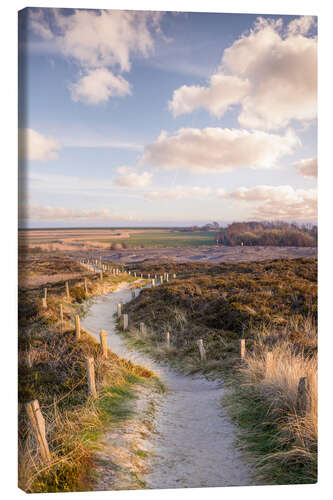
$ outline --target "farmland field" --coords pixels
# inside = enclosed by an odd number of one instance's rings
[[[83,249],[87,250],[92,249],[107,249],[113,244],[119,244],[118,248],[150,248],[210,246],[215,245],[215,232],[211,231],[201,232],[182,232],[176,229],[129,229],[123,228],[121,229],[61,229],[29,230],[20,230],[19,235],[19,239],[20,245],[32,248],[40,247],[43,250],[72,250]]]

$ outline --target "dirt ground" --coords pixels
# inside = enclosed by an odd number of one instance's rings
[[[261,246],[243,247],[239,246],[235,247],[214,247],[210,246],[204,247],[199,247],[165,248],[126,250],[116,251],[109,250],[103,253],[103,258],[117,263],[127,264],[151,261],[186,262],[209,262],[213,263],[226,262],[231,262],[254,261],[270,259],[308,257],[308,258],[317,257],[317,248],[309,247],[265,247]]]

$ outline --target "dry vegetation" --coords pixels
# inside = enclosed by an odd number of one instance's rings
[[[138,385],[154,382],[152,372],[119,358],[110,351],[108,359],[102,358],[99,344],[89,335],[82,330],[80,342],[75,340],[72,318],[74,314],[83,313],[82,302],[87,298],[84,291],[82,276],[88,276],[88,296],[112,290],[121,281],[134,279],[125,275],[106,277],[102,285],[95,275],[90,274],[70,259],[54,258],[51,263],[41,257],[33,259],[28,265],[21,261],[20,271],[28,273],[30,265],[36,276],[50,276],[53,272],[66,274],[81,270],[81,277],[70,282],[71,298],[67,299],[64,294],[64,281],[48,286],[48,309],[44,310],[41,303],[42,291],[41,287],[19,288],[19,487],[28,492],[85,491],[94,487],[95,478],[93,473],[95,453],[102,435],[120,421],[125,421],[131,416],[131,402],[135,396]],[[52,457],[51,462],[46,465],[42,463],[37,446],[28,421],[24,403],[38,398],[42,413],[46,420],[47,436]],[[94,357],[98,398],[94,400],[87,396],[87,386],[84,358],[89,355]],[[131,487],[140,487],[140,479],[136,475],[141,466],[136,459],[133,469],[126,472],[132,477]],[[110,484],[115,480],[120,468],[115,455],[111,468]],[[64,325],[59,322],[59,303],[64,307]]]
[[[259,481],[265,483],[307,483],[316,481],[317,445],[317,387],[316,383],[317,363],[317,262],[313,259],[280,260],[252,263],[211,265],[207,264],[159,265],[143,265],[136,268],[152,274],[177,273],[177,279],[151,290],[142,291],[141,295],[126,306],[126,310],[135,321],[129,334],[127,341],[161,359],[168,359],[170,363],[187,372],[203,371],[208,376],[222,376],[230,382],[232,390],[228,400],[230,412],[242,429],[242,436],[256,461]],[[308,376],[310,386],[311,404],[303,417],[296,410],[298,379]],[[205,364],[200,363],[196,341],[203,338],[207,353],[207,360]],[[247,338],[247,360],[241,364],[239,358],[239,338]],[[139,335],[137,327],[142,320],[148,327],[145,339]],[[165,331],[171,332],[171,348],[167,348],[165,341]],[[266,351],[272,352],[271,362],[267,365],[265,359]]]

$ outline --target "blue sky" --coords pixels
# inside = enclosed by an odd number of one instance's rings
[[[300,16],[267,16],[238,14],[162,13],[29,8],[20,12],[20,106],[20,164],[25,187],[22,203],[23,216],[21,223],[30,227],[172,225],[254,219],[316,220],[317,125],[316,120],[316,18]]]

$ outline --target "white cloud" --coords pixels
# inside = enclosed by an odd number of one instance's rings
[[[239,121],[241,126],[249,128],[276,129],[287,126],[292,119],[303,121],[315,119],[317,111],[317,38],[304,36],[312,24],[312,19],[301,18],[287,27],[286,33],[282,31],[282,20],[274,21],[258,18],[257,22],[248,35],[244,35],[225,51],[222,60],[224,66],[234,75],[244,78],[248,78],[252,84],[252,91],[243,101]]]
[[[150,185],[152,180],[152,173],[146,171],[141,173],[139,173],[128,167],[120,167],[116,170],[120,175],[114,179],[114,184],[124,187],[135,188],[142,188],[146,187]]]
[[[174,91],[172,100],[168,104],[169,109],[173,114],[176,117],[182,114],[190,113],[194,110],[200,108],[205,108],[213,115],[220,117],[227,111],[230,106],[241,101],[248,93],[250,89],[250,82],[246,79],[244,80],[236,76],[232,76],[221,73],[217,73],[210,78],[210,82],[208,87],[195,85],[189,86],[185,85]]]
[[[34,161],[43,161],[54,160],[58,158],[58,151],[61,147],[60,143],[55,138],[47,138],[30,128],[20,128],[18,140],[19,148],[19,158]]]
[[[51,30],[49,23],[44,14],[42,10],[34,9],[28,9],[28,22],[32,30],[38,35],[42,38],[46,40],[51,40],[54,36]]]
[[[41,206],[37,204],[26,207],[21,210],[21,219],[41,220],[46,221],[51,220],[60,221],[71,220],[76,221],[80,220],[85,221],[117,221],[121,220],[128,221],[134,220],[134,217],[129,215],[120,215],[112,212],[108,209],[89,210],[87,209],[70,209],[62,207]]]
[[[316,23],[316,18],[312,16],[303,16],[297,18],[289,23],[287,30],[289,34],[294,36],[297,35],[306,35],[309,31]]]
[[[113,68],[118,72],[130,71],[132,56],[147,57],[154,50],[154,42],[153,33],[161,33],[160,21],[164,13],[143,11],[97,10],[76,10],[71,14],[63,15],[61,9],[48,9],[48,14],[41,10],[34,9],[29,14],[30,28],[38,35],[54,45],[63,55],[78,64],[81,69],[86,75],[75,84],[71,86],[73,100],[85,100],[92,104],[107,100],[114,95],[124,95],[129,94],[129,85],[127,81],[111,72],[107,68]],[[102,69],[104,72],[92,71]],[[97,97],[100,90],[101,98]]]
[[[196,199],[202,199],[206,198],[214,193],[213,189],[209,188],[201,187],[176,186],[173,188],[152,191],[144,193],[144,197],[150,199],[164,200],[177,199],[175,200],[187,198]]]
[[[240,202],[255,204],[251,214],[253,216],[265,219],[269,218],[276,219],[308,220],[316,218],[317,212],[317,191],[314,189],[295,189],[289,185],[273,186],[262,185],[251,188],[241,187],[230,193],[223,196]]]
[[[147,57],[154,47],[154,41],[152,37],[152,31],[160,31],[159,23],[163,13],[145,11],[89,10],[76,10],[70,15],[61,13],[61,9],[52,9],[52,26],[43,11],[32,11],[30,15],[31,20],[30,27],[40,36],[47,39],[53,38],[58,47],[64,55],[74,59],[83,66],[90,68],[110,66],[119,66],[121,71],[129,71],[131,66],[130,56],[134,53]]]
[[[131,94],[130,86],[129,82],[120,75],[116,76],[106,68],[99,68],[90,71],[76,83],[71,85],[70,89],[73,101],[81,101],[90,104],[97,104],[101,102],[106,102],[112,96],[123,96]]]
[[[241,111],[238,117],[240,125],[245,128],[271,130],[288,126],[291,120],[308,121],[314,119],[317,113],[317,37],[306,36],[315,23],[315,18],[308,16],[297,18],[284,27],[281,19],[277,20],[258,18],[250,31],[243,35],[223,52],[221,68],[211,77],[208,87],[184,85],[174,91],[172,99],[169,103],[169,110],[176,116],[185,113],[189,113],[198,108],[205,108],[212,114],[220,117],[233,104],[241,103]]]
[[[292,153],[296,146],[300,144],[299,139],[292,130],[288,130],[284,135],[271,134],[263,131],[255,131],[251,132],[244,130],[213,128],[199,129],[185,128],[179,130],[171,137],[163,130],[156,142],[146,146],[140,163],[169,169],[184,168],[198,173],[209,172],[227,172],[237,167],[272,168],[282,156]]]
[[[304,159],[297,162],[293,164],[301,175],[305,177],[312,178],[317,178],[317,159],[318,158],[314,157],[312,158]]]

